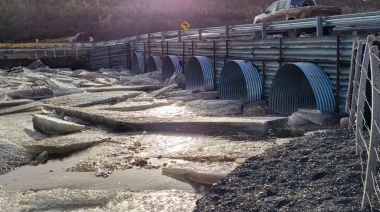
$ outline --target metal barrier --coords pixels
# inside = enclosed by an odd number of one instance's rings
[[[162,77],[163,81],[164,81],[169,78],[175,73],[179,74],[183,74],[183,69],[182,69],[180,64],[180,60],[177,56],[171,55],[164,57],[164,59],[162,65]]]
[[[223,69],[221,73],[218,92],[221,99],[242,100],[246,103],[252,103],[261,100],[262,96],[262,80],[258,70],[255,68],[251,62],[240,60],[235,60],[227,62]]]
[[[333,112],[335,107],[333,92],[328,78],[322,69],[316,65],[311,63],[295,63],[293,64],[287,64],[281,67],[276,74],[273,80],[271,91],[270,90],[269,105],[270,109],[275,112],[280,114],[289,116],[299,108],[306,108],[317,109],[324,112]]]
[[[345,103],[350,72],[350,66],[352,43],[353,36],[346,36],[342,37],[338,36],[326,36],[324,37],[286,38],[260,40],[237,40],[215,41],[204,41],[160,42],[153,42],[149,43],[143,42],[130,43],[131,50],[143,51],[145,45],[145,52],[147,53],[147,46],[150,46],[150,51],[151,55],[160,55],[165,57],[167,55],[177,55],[181,63],[179,67],[185,67],[192,55],[196,55],[208,57],[214,68],[214,86],[217,90],[219,86],[221,72],[225,63],[231,60],[241,60],[252,61],[260,71],[263,87],[263,100],[269,100],[270,90],[275,74],[282,65],[297,62],[304,62],[313,63],[323,68],[329,79],[329,83],[332,88],[335,104],[334,112],[343,112],[345,109]],[[174,72],[170,76],[166,76],[166,78],[170,77]]]
[[[149,56],[146,64],[146,72],[150,72],[157,71],[162,69],[162,61],[160,56]]]
[[[190,58],[187,65],[184,73],[185,75],[185,90],[200,91],[206,91],[213,90],[214,88],[214,71],[213,67],[209,58],[204,56],[196,56]]]
[[[353,54],[351,66],[351,70],[346,109],[349,114],[349,126],[355,131],[356,137],[356,151],[359,156],[364,174],[362,180],[364,188],[363,190],[362,207],[374,211],[380,207],[380,173],[378,169],[380,162],[379,151],[380,129],[380,71],[379,67],[380,61],[379,53],[380,41],[379,37],[369,36],[365,42],[359,39],[355,40],[352,49]]]
[[[145,59],[143,53],[134,52],[132,56],[132,73],[139,74],[145,73]]]
[[[93,70],[97,70],[101,68],[117,68],[124,67],[128,66],[128,45],[124,44],[120,44],[120,45],[109,46],[105,47],[99,47],[87,50],[87,55],[88,59],[89,69]]]

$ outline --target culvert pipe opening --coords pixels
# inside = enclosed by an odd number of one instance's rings
[[[204,56],[195,56],[190,58],[185,69],[185,88],[186,90],[197,91],[206,91],[213,90],[214,88],[214,71],[213,67],[209,58]]]
[[[162,78],[164,82],[167,78],[169,78],[175,73],[179,74],[183,74],[183,71],[180,64],[180,60],[177,56],[171,55],[165,57],[162,63]]]
[[[143,74],[145,72],[144,55],[142,53],[134,52],[132,55],[132,73],[137,74]]]
[[[147,60],[146,67],[146,72],[152,72],[161,70],[162,66],[162,61],[160,56],[149,56]]]
[[[276,74],[273,80],[271,87],[269,99],[269,106],[271,110],[277,113],[288,116],[295,112],[300,108],[317,109],[324,112],[333,112],[334,110],[335,104],[332,87],[329,79],[321,67],[311,63],[294,63],[290,64],[287,64],[281,67]]]
[[[218,91],[220,99],[238,100],[242,100],[246,103],[251,103],[256,102],[261,100],[262,94],[262,80],[259,72],[257,68],[250,62],[242,60],[233,60],[226,63],[221,72],[219,82],[219,87]]]

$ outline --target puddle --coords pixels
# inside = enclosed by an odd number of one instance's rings
[[[171,190],[171,189],[187,191],[195,191],[201,194],[211,186],[189,181],[182,181],[163,175],[161,170],[132,169],[124,170],[117,170],[107,178],[100,177],[96,177],[93,172],[69,172],[64,170],[73,165],[82,159],[84,159],[90,155],[96,154],[110,147],[105,145],[90,148],[84,151],[72,154],[67,157],[59,159],[51,159],[45,164],[41,164],[37,166],[24,166],[0,176],[0,184],[3,190],[47,190],[59,188],[75,189],[86,190],[90,189],[99,190],[128,190],[133,191],[156,190]]]
[[[62,188],[86,190],[92,189],[97,190],[129,190],[133,191],[154,190],[172,190],[170,189],[196,191],[192,186],[161,174],[161,170],[137,170],[135,169],[116,171],[113,174],[106,178],[98,177],[94,176],[93,173],[85,172],[68,172],[61,170],[50,172],[54,166],[54,165],[45,164],[38,167],[26,166],[0,176],[0,185],[2,186],[2,190],[48,190],[58,188]]]

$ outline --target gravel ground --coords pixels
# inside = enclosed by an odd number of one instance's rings
[[[362,194],[361,169],[360,159],[355,152],[353,134],[346,130],[337,130],[316,133],[297,139],[290,143],[267,150],[264,154],[252,157],[224,178],[216,185],[201,199],[197,201],[196,211],[361,211],[360,207]],[[375,211],[380,208],[377,204]]]

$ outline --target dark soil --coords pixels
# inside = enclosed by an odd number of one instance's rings
[[[322,132],[300,138],[287,144],[270,149],[260,156],[252,157],[212,188],[203,198],[197,201],[196,211],[322,211],[362,211],[360,207],[362,195],[361,166],[360,158],[355,154],[355,144],[353,133],[347,130],[335,130],[337,131]],[[377,212],[378,206],[374,206]]]

